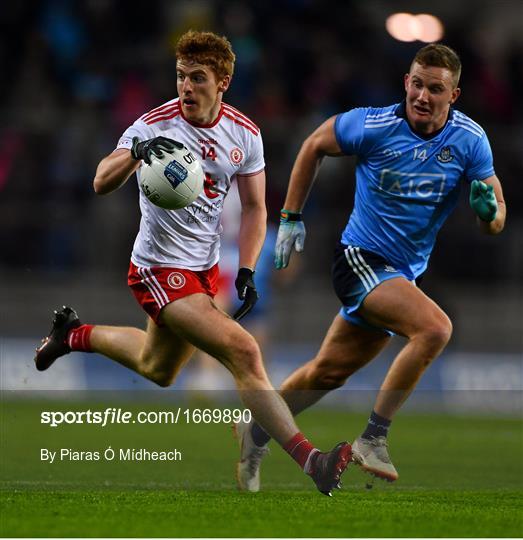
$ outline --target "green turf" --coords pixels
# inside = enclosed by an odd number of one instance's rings
[[[441,415],[399,415],[391,436],[391,452],[401,479],[392,485],[377,481],[371,491],[364,488],[368,476],[351,466],[344,477],[344,488],[329,499],[317,493],[312,483],[275,445],[263,464],[263,491],[257,494],[237,493],[234,482],[234,466],[238,450],[227,425],[135,425],[102,427],[65,425],[55,429],[38,423],[41,410],[81,410],[98,405],[18,401],[2,402],[0,441],[0,536],[211,537],[508,537],[523,537],[523,428],[520,420],[507,418],[470,418]],[[180,449],[182,462],[61,462],[52,464],[40,462],[40,448],[102,451],[110,445],[114,448]],[[322,448],[330,447],[343,438],[353,439],[361,430],[367,415],[317,410],[308,412],[299,418],[300,427]],[[164,410],[166,405],[131,405],[127,402],[122,408]],[[99,409],[115,404],[105,402]]]
[[[4,499],[2,534],[17,536],[110,536],[229,537],[296,537],[434,536],[438,537],[453,536],[521,536],[520,493],[495,491],[451,492],[410,490],[385,493],[364,493],[360,490],[338,494],[334,499],[321,498],[314,493],[292,492],[271,492],[252,496],[233,492],[114,490],[57,490],[45,491],[11,491]]]

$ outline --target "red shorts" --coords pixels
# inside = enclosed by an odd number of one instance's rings
[[[213,298],[218,290],[219,267],[217,263],[208,270],[198,271],[166,267],[137,267],[131,261],[128,274],[128,284],[138,302],[148,314],[157,324],[161,309],[166,305],[178,299],[197,293],[203,293]]]

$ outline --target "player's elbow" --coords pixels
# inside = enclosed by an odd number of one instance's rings
[[[266,223],[268,214],[267,215],[267,210],[265,202],[264,201],[262,202],[257,204],[253,210],[258,217],[261,222]]]
[[[102,176],[96,175],[93,181],[93,186],[94,192],[98,195],[104,195],[112,192],[115,188],[112,186],[110,180]]]
[[[93,181],[93,186],[94,192],[98,195],[102,195],[107,193],[107,192],[105,184],[104,179],[96,175]]]
[[[308,137],[304,141],[301,148],[301,153],[311,156],[317,159],[319,159],[325,156],[325,152],[322,148],[322,142],[320,138],[315,132]]]
[[[505,223],[505,217],[504,215],[498,220],[494,220],[494,221],[491,228],[489,232],[489,234],[493,235],[497,235],[501,233],[504,229]]]
[[[117,150],[100,161],[96,170],[95,177],[93,181],[93,188],[96,194],[100,195],[104,195],[116,190],[123,184],[132,173],[134,169],[130,169],[128,164],[123,160],[128,157],[122,153],[126,152]],[[136,162],[132,161],[132,165],[134,168]]]
[[[264,200],[260,200],[256,201],[251,201],[242,203],[242,218],[248,218],[256,220],[259,223],[265,224],[267,219],[267,212],[266,205]]]
[[[126,178],[121,176],[122,175],[107,167],[99,166],[93,181],[93,188],[96,194],[101,195],[109,194],[117,189],[125,182]]]
[[[109,179],[108,174],[108,168],[106,165],[107,158],[104,158],[99,164],[96,170],[96,173],[93,182],[93,188],[95,193],[99,195],[103,195],[108,193]]]
[[[503,216],[502,218],[493,220],[492,222],[484,222],[478,219],[479,224],[481,232],[487,235],[497,235],[501,233],[504,229],[505,223],[505,219]]]
[[[483,230],[484,233],[491,236],[500,234],[503,231],[504,227],[502,224],[501,226],[497,226],[484,229]]]

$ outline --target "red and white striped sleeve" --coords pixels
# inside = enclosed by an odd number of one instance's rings
[[[117,144],[116,148],[118,149],[122,148],[127,149],[131,149],[132,145],[132,140],[135,136],[139,138],[140,142],[154,137],[155,135],[153,129],[142,121],[141,119],[137,119],[129,128],[127,128],[120,138]]]
[[[152,138],[156,136],[154,128],[151,126],[157,122],[175,117],[179,114],[179,100],[177,98],[151,110],[144,114],[129,127],[123,134],[119,140],[117,145],[117,149],[121,148],[130,149],[132,146],[132,140],[136,135],[142,141]]]
[[[224,102],[223,107],[223,116],[242,128],[240,131],[246,152],[245,159],[241,167],[237,170],[236,174],[242,176],[250,176],[261,172],[265,167],[263,143],[261,133],[259,127],[249,118],[238,110]]]

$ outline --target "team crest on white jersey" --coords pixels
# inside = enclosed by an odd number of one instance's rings
[[[168,285],[173,289],[178,289],[183,288],[186,283],[186,279],[184,275],[178,272],[173,272],[168,276],[167,281]]]
[[[438,161],[442,163],[447,163],[451,162],[454,158],[454,157],[455,156],[451,155],[451,151],[449,146],[446,146],[441,149],[440,153],[436,156]]]
[[[232,163],[236,165],[240,164],[243,159],[243,153],[241,149],[237,147],[234,147],[230,152],[230,159]]]

